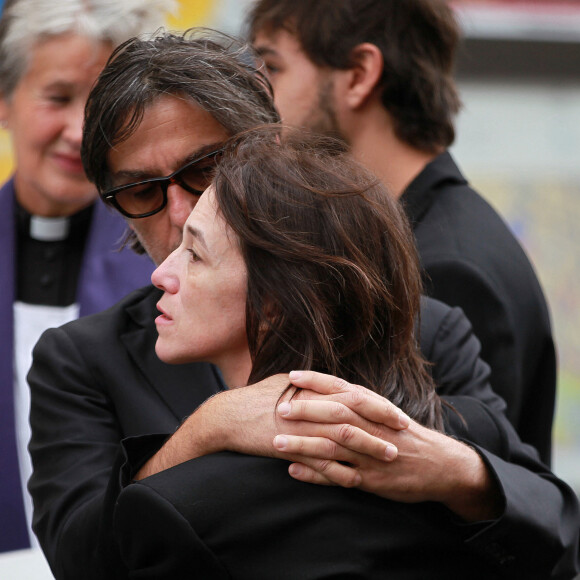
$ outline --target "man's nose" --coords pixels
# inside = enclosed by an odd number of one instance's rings
[[[199,197],[188,192],[177,184],[170,184],[167,191],[167,209],[172,224],[181,230],[182,230],[186,221],[197,202]]]

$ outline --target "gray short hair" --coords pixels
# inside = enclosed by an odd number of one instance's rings
[[[153,32],[164,24],[164,17],[166,13],[175,9],[175,0],[10,0],[5,5],[0,25],[0,93],[6,98],[10,97],[27,68],[31,50],[37,43],[50,38],[70,33],[74,33],[98,42],[109,42],[114,48],[131,37]]]

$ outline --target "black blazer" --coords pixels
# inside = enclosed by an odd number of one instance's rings
[[[401,200],[412,223],[425,276],[427,294],[452,306],[459,306],[465,312],[482,344],[482,357],[492,368],[491,382],[493,389],[507,402],[507,415],[522,439],[538,449],[543,460],[549,465],[551,453],[551,435],[555,401],[556,377],[556,360],[548,310],[542,290],[529,260],[516,239],[497,212],[468,185],[449,153],[444,153],[429,164],[408,187]]]
[[[160,361],[154,351],[157,334],[154,321],[157,312],[155,306],[161,295],[152,285],[132,293],[110,309],[45,333],[33,351],[33,363],[28,379],[31,389],[31,441],[29,446],[34,472],[28,484],[34,503],[33,527],[56,579],[114,578],[116,548],[111,540],[110,521],[114,502],[119,492],[120,442],[125,438],[154,433],[170,434],[207,398],[222,388],[213,366],[206,363],[183,365],[169,365]]]
[[[161,442],[202,402],[221,387],[212,365],[200,364],[176,366],[163,364],[155,355],[155,305],[162,293],[150,286],[133,293],[109,310],[45,332],[36,346],[30,374],[32,438],[30,448],[34,471],[29,486],[34,502],[34,529],[57,579],[109,579],[125,576],[112,533],[112,519],[115,502],[122,487],[131,481],[132,467],[157,449],[147,449],[142,456],[137,455],[127,464],[120,442],[126,439],[137,440],[153,434]],[[501,556],[505,539],[522,528],[535,530],[545,546],[531,555],[531,561],[538,557],[559,558],[574,540],[569,521],[576,517],[574,493],[535,459],[533,454],[516,442],[510,451],[512,464],[490,455],[490,468],[501,483],[506,499],[506,512],[499,520],[472,528],[468,541],[476,550]],[[460,310],[430,301],[431,307],[423,309],[422,342],[426,356],[436,361],[434,373],[444,393],[478,392],[498,410],[504,405],[487,386],[487,367],[478,357],[479,345]],[[545,498],[548,513],[536,514],[533,509],[539,497]],[[515,548],[528,553],[528,545]],[[531,471],[522,470],[519,465],[526,465]]]
[[[462,578],[489,580],[502,577],[491,560],[465,542],[469,532],[454,524],[451,516],[438,504],[407,504],[389,501],[358,490],[307,484],[290,479],[286,461],[224,452],[193,460],[129,486],[120,495],[115,516],[115,530],[130,577],[154,580],[170,579],[175,580],[238,580],[403,579],[416,580]]]
[[[387,578],[395,580],[525,578],[529,580],[549,578],[554,564],[549,556],[541,562],[515,561],[514,542],[534,546],[538,538],[522,529],[523,537],[504,539],[495,558],[466,541],[474,533],[470,526],[460,527],[450,513],[439,504],[427,503],[408,504],[386,500],[358,490],[307,484],[289,479],[286,461],[228,453],[219,453],[190,461],[126,487],[120,494],[115,515],[115,532],[129,577],[154,580],[170,579],[295,580],[348,579],[380,580]],[[479,401],[460,397],[454,403],[468,424],[481,425],[495,418]],[[505,421],[506,431],[500,427],[493,451],[501,454],[509,443],[511,425]]]

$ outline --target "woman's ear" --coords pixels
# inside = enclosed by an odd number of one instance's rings
[[[371,43],[362,43],[353,48],[351,55],[351,65],[347,72],[345,83],[343,87],[345,91],[344,95],[345,103],[352,109],[356,109],[365,104],[374,93],[381,78],[383,72],[384,62],[383,56],[379,48],[375,45]]]

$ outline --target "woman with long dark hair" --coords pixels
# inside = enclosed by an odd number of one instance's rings
[[[376,178],[365,171],[331,139],[286,132],[281,139],[278,128],[261,128],[227,142],[212,185],[204,192],[185,225],[182,245],[153,273],[153,282],[165,292],[159,303],[157,355],[167,363],[207,360],[219,366],[227,388],[240,388],[273,374],[308,369],[338,375],[351,382],[366,385],[392,401],[417,422],[431,429],[442,429],[442,408],[415,337],[421,287],[419,267],[412,234],[401,209]],[[470,551],[450,512],[439,504],[394,502],[350,489],[314,486],[290,479],[285,461],[223,452],[192,460],[128,486],[119,496],[115,524],[120,550],[131,577],[140,578],[426,578],[494,578],[493,568]],[[301,395],[291,387],[281,391],[281,399]]]

